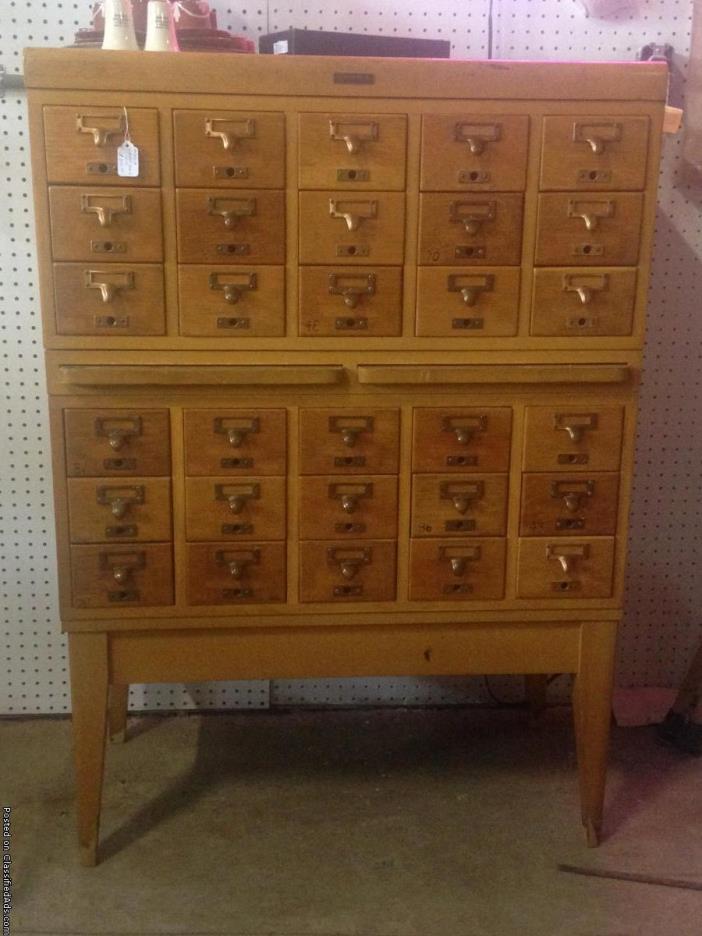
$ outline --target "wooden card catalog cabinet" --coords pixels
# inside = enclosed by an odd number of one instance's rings
[[[663,65],[502,63],[255,57],[162,56],[71,50],[29,50],[27,60],[42,304],[51,409],[63,627],[69,632],[79,795],[79,837],[84,862],[95,862],[105,723],[116,736],[124,730],[129,682],[361,675],[522,673],[535,700],[549,673],[574,672],[583,818],[589,843],[596,844],[601,823],[615,633],[621,613],[633,442],[666,76]],[[120,177],[118,155],[128,129],[139,154],[138,176]]]

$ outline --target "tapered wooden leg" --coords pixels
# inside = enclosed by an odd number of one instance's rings
[[[545,674],[527,674],[524,676],[525,688],[525,692],[529,710],[529,718],[531,722],[536,722],[546,707],[547,701],[548,676]]]
[[[129,685],[116,685],[112,684],[109,688],[109,726],[108,731],[110,739],[113,743],[120,743],[125,741],[128,704]]]
[[[574,713],[582,819],[586,834],[587,844],[591,847],[598,845],[602,824],[608,750],[612,704],[612,694],[617,624],[613,621],[586,623],[582,624],[579,671],[576,675],[573,692]]]
[[[70,633],[69,646],[77,805],[78,834],[81,863],[89,867],[96,864],[107,723],[108,671],[107,635],[94,633]]]

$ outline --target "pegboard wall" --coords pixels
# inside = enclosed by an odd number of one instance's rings
[[[679,185],[681,139],[666,138],[662,168],[633,503],[626,614],[621,633],[618,681],[620,686],[676,685],[702,635],[702,584],[698,504],[702,450],[702,380],[698,366],[702,327],[698,301],[702,291],[702,228],[699,203]],[[13,91],[0,100],[0,345],[5,403],[0,414],[0,620],[5,664],[0,672],[0,714],[62,713],[69,709],[66,650],[58,622],[47,412],[35,270],[34,236],[24,95]],[[454,58],[594,60],[633,60],[638,49],[649,42],[670,43],[675,51],[670,103],[683,107],[693,0],[630,0],[625,10],[606,19],[587,18],[578,0],[385,0],[265,3],[231,9],[226,0],[212,0],[221,26],[253,38],[262,32],[295,27],[450,39]],[[263,707],[273,704],[441,704],[488,700],[480,679],[346,679],[340,680],[216,683],[206,685],[132,687],[129,704],[136,709]],[[23,47],[70,45],[75,29],[88,25],[91,0],[0,0],[0,63],[10,72],[20,72]],[[503,699],[515,698],[521,690],[513,680],[492,679],[491,689]]]

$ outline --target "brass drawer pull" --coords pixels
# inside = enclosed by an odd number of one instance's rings
[[[579,510],[583,499],[588,498],[593,496],[595,491],[595,482],[591,480],[576,481],[572,480],[564,480],[551,482],[551,497],[557,499],[563,499],[566,509],[571,512],[575,512]]]
[[[84,275],[84,284],[87,289],[99,289],[102,303],[111,303],[116,296],[124,291],[135,289],[135,275],[133,271],[118,271],[112,272],[97,270],[85,270]],[[116,278],[119,282],[113,282]]]
[[[373,433],[374,429],[374,417],[370,416],[329,416],[329,431],[335,433],[340,433],[344,444],[349,447],[354,447],[360,434],[364,432]]]
[[[80,212],[86,214],[96,214],[100,227],[110,227],[116,215],[132,214],[132,201],[130,195],[80,194]],[[94,199],[101,199],[105,201],[117,201],[117,208],[111,205],[93,204]]]
[[[376,121],[358,120],[329,120],[329,135],[332,140],[343,142],[349,154],[357,154],[362,148],[364,144],[377,141],[379,137],[379,125]]]
[[[590,544],[548,544],[546,550],[546,555],[547,559],[557,561],[566,575],[573,571],[579,560],[584,559],[588,559],[590,555]]]
[[[362,498],[373,498],[373,482],[367,482],[353,483],[351,482],[340,482],[328,484],[328,498],[340,500],[342,509],[347,513],[352,513],[356,511]]]
[[[107,416],[95,418],[94,430],[97,437],[106,437],[111,448],[116,451],[120,450],[131,438],[141,436],[142,432],[142,421],[140,416]]]
[[[605,291],[609,289],[609,278],[608,274],[585,274],[581,275],[575,274],[564,274],[563,281],[563,291],[576,293],[581,304],[585,305],[591,303],[596,297],[596,292]]]
[[[460,514],[465,514],[474,502],[484,497],[484,483],[481,479],[477,481],[458,481],[454,482],[448,481],[441,482],[439,495],[441,500],[450,500],[455,510]]]
[[[339,547],[329,547],[327,550],[327,556],[328,564],[332,566],[337,567],[343,577],[347,579],[351,579],[355,577],[363,566],[372,563],[372,548],[368,547],[355,549]]]
[[[251,118],[234,119],[220,118],[207,118],[205,122],[205,128],[204,132],[206,137],[219,139],[225,151],[229,150],[242,140],[256,138],[256,127],[255,120]],[[222,125],[230,127],[226,130],[215,128]]]
[[[213,430],[215,434],[224,434],[227,438],[228,443],[231,447],[238,448],[246,441],[249,434],[256,434],[260,432],[260,421],[258,417],[215,417],[213,424]]]
[[[99,505],[108,506],[113,516],[117,519],[122,519],[133,505],[140,505],[145,503],[145,489],[143,485],[134,486],[99,486],[96,490],[96,500]]]
[[[452,433],[456,436],[457,441],[462,445],[467,445],[472,439],[476,432],[485,432],[487,428],[487,417],[483,415],[475,416],[446,416],[442,417],[441,431]]]
[[[141,570],[146,567],[146,554],[142,552],[104,552],[99,554],[99,568],[101,572],[109,572],[117,583],[126,583],[132,576],[133,572]]]
[[[376,291],[376,277],[375,273],[365,274],[341,273],[331,273],[328,277],[328,290],[330,295],[339,295],[343,297],[344,304],[351,309],[355,309],[364,296],[374,296]],[[362,285],[350,285],[349,281],[358,283]]]
[[[125,138],[125,117],[122,113],[113,117],[103,117],[83,115],[77,115],[76,120],[76,128],[79,133],[92,134],[95,147],[104,147],[108,145],[113,137]],[[97,121],[111,120],[117,121],[117,125],[113,127],[98,126]],[[89,120],[92,125],[85,125]]]
[[[449,206],[449,221],[462,224],[467,234],[472,235],[479,233],[484,222],[489,221],[494,221],[496,216],[496,201],[479,202],[452,201]]]
[[[480,560],[482,551],[479,545],[472,546],[462,546],[458,547],[448,546],[443,546],[439,547],[438,556],[440,562],[448,562],[453,575],[459,577],[465,575],[469,568],[468,563]]]
[[[240,272],[233,273],[210,273],[208,279],[209,289],[215,291],[223,291],[225,301],[231,304],[236,304],[246,292],[257,290],[257,273]]]
[[[572,442],[577,443],[581,442],[586,431],[591,431],[597,428],[597,414],[593,413],[585,414],[569,414],[557,413],[554,417],[554,428],[557,430],[565,431]]]
[[[215,553],[215,562],[219,565],[226,565],[232,578],[238,580],[246,575],[250,566],[256,566],[260,564],[260,549],[256,547],[246,549],[241,549],[217,550]]]
[[[358,230],[361,224],[365,220],[371,220],[377,218],[378,208],[378,202],[374,200],[360,202],[360,201],[341,200],[329,198],[329,214],[332,218],[344,220],[347,226],[348,231],[352,232]],[[349,210],[345,211],[342,209],[345,205]]]
[[[479,275],[467,274],[450,274],[447,278],[447,291],[460,293],[463,301],[467,307],[473,307],[478,301],[482,293],[487,292],[492,292],[494,288],[494,275],[490,274]]]
[[[572,141],[588,144],[593,154],[599,155],[605,152],[607,143],[621,141],[622,127],[621,123],[615,122],[589,123],[576,121],[573,125],[572,132]]]
[[[260,484],[256,483],[244,484],[225,483],[215,484],[214,493],[214,499],[217,501],[227,501],[230,509],[233,514],[240,514],[246,507],[250,500],[256,500],[260,499]]]
[[[594,201],[583,201],[570,199],[568,202],[568,207],[567,214],[568,218],[579,218],[583,220],[587,231],[593,231],[597,229],[600,219],[613,217],[615,213],[615,204],[612,200]]]
[[[455,124],[454,131],[454,139],[458,142],[467,143],[471,155],[479,155],[483,153],[487,143],[498,142],[501,138],[501,124],[479,123],[460,121]]]
[[[218,216],[223,219],[225,227],[230,228],[234,226],[239,219],[256,216],[257,202],[255,198],[236,198],[231,196],[225,197],[207,197],[207,212],[209,216]],[[222,207],[221,203],[230,205],[232,207]]]

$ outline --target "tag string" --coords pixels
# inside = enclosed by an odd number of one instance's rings
[[[130,132],[129,127],[129,121],[128,112],[126,106],[123,106],[123,111],[124,115],[125,125],[124,142],[131,142]]]

